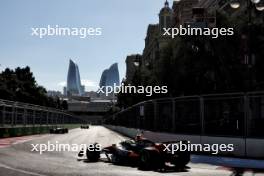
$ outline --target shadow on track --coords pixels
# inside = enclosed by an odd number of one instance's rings
[[[253,174],[253,176],[256,174],[261,173],[263,174],[264,173],[264,169],[252,169],[246,168],[237,167],[233,168],[229,168],[232,172],[233,173],[229,176],[244,176],[242,175],[246,172],[252,172]]]
[[[109,165],[116,166],[128,167],[132,168],[136,168],[141,171],[152,171],[162,173],[172,173],[189,172],[190,167],[186,166],[185,168],[178,168],[174,166],[172,166],[166,165],[164,168],[160,169],[143,169],[138,166],[138,163],[129,162],[117,163],[113,163],[107,159],[101,158],[98,160],[101,162],[108,163]],[[77,161],[87,163],[95,163],[99,161],[90,161],[89,159],[83,158],[85,159],[78,158]]]

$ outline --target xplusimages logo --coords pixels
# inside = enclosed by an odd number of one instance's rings
[[[147,96],[151,96],[154,94],[164,94],[168,93],[168,87],[166,86],[139,86],[129,85],[131,84],[126,85],[123,83],[120,84],[122,85],[117,85],[115,82],[113,86],[103,86],[99,87],[98,91],[96,92],[100,94],[101,93],[106,95],[107,96],[109,95],[122,93],[129,94],[144,94]]]
[[[45,37],[52,36],[59,36],[57,37],[64,36],[70,36],[82,38],[82,39],[87,38],[93,36],[101,36],[103,31],[101,27],[63,27],[58,25],[52,26],[53,25],[48,25],[44,27],[31,27],[31,36],[37,37],[41,39]]]
[[[68,144],[63,143],[59,143],[58,141],[53,142],[49,141],[47,143],[35,144],[31,144],[31,152],[39,152],[37,153],[42,154],[45,152],[77,152],[83,149],[86,149],[90,151],[101,151],[102,149],[102,148],[101,144],[72,144],[66,143]]]
[[[234,144],[198,144],[192,143],[189,141],[181,141],[178,143],[174,143],[162,144],[164,145],[164,149],[163,151],[169,152],[173,154],[174,154],[177,152],[187,152],[185,151],[192,152],[206,152],[215,155],[219,154],[221,152],[233,152],[234,150]]]
[[[234,35],[234,28],[215,28],[217,27],[211,28],[206,28],[208,27],[202,28],[196,27],[192,27],[189,25],[185,26],[181,25],[179,25],[179,28],[163,28],[163,32],[165,32],[161,35],[171,37],[172,39],[176,37],[177,36],[209,36],[214,39],[218,38],[220,36],[230,36]]]

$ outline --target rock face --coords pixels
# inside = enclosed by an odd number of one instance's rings
[[[114,86],[114,82],[116,86],[119,86],[120,85],[119,74],[118,65],[117,63],[113,63],[115,64],[111,65],[109,69],[104,70],[101,77],[99,86],[101,87],[106,86]]]
[[[67,94],[68,96],[73,95],[80,95],[82,94],[82,90],[81,83],[80,75],[78,67],[78,65],[71,60],[69,62],[69,66],[67,80]]]

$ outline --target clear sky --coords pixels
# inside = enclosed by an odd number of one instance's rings
[[[66,80],[69,61],[69,57],[77,63],[79,67],[81,79],[86,86],[86,90],[95,90],[99,82],[102,71],[115,62],[118,62],[121,81],[125,74],[125,60],[126,56],[131,54],[142,53],[144,46],[144,41],[148,24],[154,24],[158,22],[158,15],[159,11],[163,6],[165,0],[22,0],[0,0],[0,21],[1,25],[0,30],[0,69],[22,67],[28,65],[32,70],[39,85],[43,86],[49,90],[58,90],[62,91],[62,87]],[[102,28],[102,35],[90,37],[83,39],[75,36],[54,36],[46,37],[41,39],[35,36],[31,36],[31,27],[47,27],[47,25],[65,27],[98,27]]]

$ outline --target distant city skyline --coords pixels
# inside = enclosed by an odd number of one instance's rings
[[[121,81],[125,76],[125,60],[127,55],[142,53],[148,24],[154,24],[158,23],[158,16],[159,10],[163,7],[165,0],[154,1],[152,0],[137,0],[133,1],[123,0],[115,0],[107,1],[99,0],[95,1],[87,0],[79,0],[72,2],[60,0],[52,1],[51,0],[43,1],[26,0],[22,2],[17,0],[4,0],[0,2],[0,17],[2,29],[0,27],[0,70],[7,68],[12,68],[29,66],[34,74],[38,84],[43,86],[48,90],[57,90],[62,91],[67,81],[67,72],[69,59],[73,59],[78,65],[82,80],[82,84],[86,86],[86,91],[96,90],[99,83],[102,71],[114,63],[118,63]],[[102,28],[102,36],[90,36],[84,39],[71,36],[48,36],[41,39],[37,37],[31,36],[31,28],[37,28],[46,27],[49,25],[53,26],[58,25],[62,27],[75,27],[80,28],[85,27]],[[172,6],[172,0],[170,2]]]

